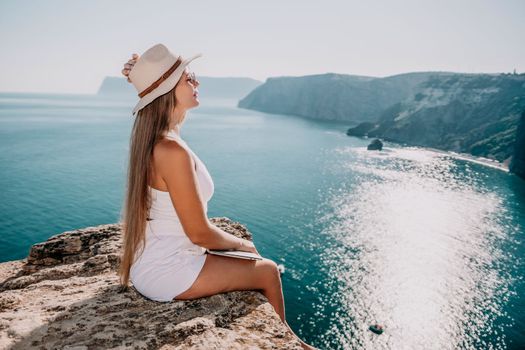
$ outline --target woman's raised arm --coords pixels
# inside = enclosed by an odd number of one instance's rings
[[[124,67],[121,72],[127,79],[127,81],[131,83],[131,81],[129,77],[129,73],[138,59],[139,57],[139,55],[133,52],[132,57],[128,62],[124,64]]]

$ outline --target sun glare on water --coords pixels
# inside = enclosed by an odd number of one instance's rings
[[[335,304],[334,298],[341,305],[330,336],[339,338],[343,348],[384,349],[468,349],[486,346],[482,333],[500,339],[495,348],[503,348],[504,343],[497,335],[502,330],[493,324],[494,318],[502,315],[501,302],[509,295],[508,285],[510,277],[498,267],[506,258],[501,249],[501,244],[510,238],[504,227],[505,214],[497,194],[478,187],[475,172],[456,171],[457,163],[445,155],[418,149],[390,149],[380,152],[371,152],[361,148],[338,149],[343,161],[332,169],[352,177],[329,196],[326,204],[331,212],[318,220],[325,223],[325,234],[335,239],[337,245],[326,248],[323,259],[330,268],[331,278],[337,282],[337,293],[326,297],[325,303]],[[383,335],[377,336],[368,331],[369,325],[377,322],[384,325],[386,330]]]

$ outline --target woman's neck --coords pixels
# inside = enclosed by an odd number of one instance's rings
[[[180,138],[180,126],[176,126],[178,125],[172,127],[167,131],[177,134]]]

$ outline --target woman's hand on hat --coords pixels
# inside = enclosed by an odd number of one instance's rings
[[[127,77],[127,81],[131,83],[129,76],[130,71],[131,71],[139,57],[139,55],[135,53],[133,55],[132,53],[132,57],[126,64],[125,62],[124,67],[121,72],[122,72],[123,75]]]

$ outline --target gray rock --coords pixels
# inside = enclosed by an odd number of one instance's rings
[[[367,150],[382,150],[383,144],[379,139],[375,139],[367,146]]]

